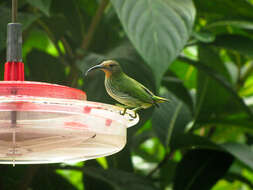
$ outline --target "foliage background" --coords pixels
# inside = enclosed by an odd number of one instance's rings
[[[151,109],[140,112],[141,120],[137,126],[129,129],[127,146],[120,152],[112,156],[70,165],[66,164],[17,166],[0,165],[0,190],[48,189],[89,190],[95,189],[144,190],[172,189],[177,190],[236,190],[240,189],[247,190],[253,189],[253,106],[253,4],[251,0],[128,0],[73,0],[69,1],[53,0],[19,0],[19,20],[23,25],[23,57],[25,64],[26,80],[41,81],[66,85],[81,89],[87,92],[89,100],[111,103],[115,103],[106,93],[103,85],[104,75],[98,71],[85,79],[81,75],[90,67],[105,59],[113,58],[120,62],[125,72],[158,94],[173,99],[170,104],[161,104],[160,109]],[[11,1],[0,0],[0,62],[5,63],[6,25],[10,20]],[[3,64],[0,75],[3,78]]]

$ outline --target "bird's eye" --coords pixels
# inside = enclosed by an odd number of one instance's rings
[[[115,66],[116,65],[110,64],[109,67],[111,67],[111,68]]]

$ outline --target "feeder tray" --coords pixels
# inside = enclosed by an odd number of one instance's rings
[[[5,164],[18,164],[41,163],[50,163],[86,160],[109,155],[120,151],[124,146],[126,142],[126,133],[127,127],[134,125],[138,122],[138,118],[134,119],[129,116],[134,113],[129,111],[123,116],[119,114],[122,109],[111,105],[87,101],[85,93],[80,90],[58,85],[38,82],[16,81],[2,81],[0,84],[0,163]]]
[[[94,102],[86,101],[86,95],[83,91],[64,86],[45,83],[24,81],[24,65],[22,62],[22,39],[21,24],[15,22],[16,18],[17,0],[13,0],[12,19],[13,23],[8,24],[7,31],[7,61],[5,64],[4,81],[0,81],[0,164],[23,164],[52,163],[74,161],[81,161],[100,157],[110,155],[119,151],[123,148],[126,143],[126,135],[127,127],[133,126],[138,122],[139,118],[132,118],[133,112],[128,109],[125,115],[120,114],[123,109],[115,106]]]

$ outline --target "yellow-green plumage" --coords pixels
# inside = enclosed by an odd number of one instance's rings
[[[105,86],[106,90],[110,96],[122,104],[126,105],[128,109],[129,108],[134,108],[134,112],[140,109],[145,109],[162,102],[168,101],[167,99],[160,97],[156,96],[149,90],[144,86],[135,80],[126,75],[122,70],[119,64],[115,61],[109,60],[110,61],[105,61],[99,65],[96,66],[91,68],[87,71],[87,73],[92,70],[96,69],[100,69],[104,71],[106,75],[105,76]]]

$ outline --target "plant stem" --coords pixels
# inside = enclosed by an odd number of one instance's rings
[[[58,46],[57,41],[54,35],[50,30],[46,24],[42,21],[39,18],[37,22],[38,22],[38,23],[44,30],[47,34],[50,39],[53,43],[55,47],[59,54],[59,57],[61,61],[64,65],[68,65],[65,60],[64,57],[64,56],[61,51],[59,45]]]
[[[245,73],[242,75],[241,75],[239,80],[241,87],[247,79],[253,72],[253,62],[251,62]]]
[[[17,21],[17,14],[18,4],[18,0],[12,0],[12,23],[16,23]]]
[[[71,47],[67,41],[63,36],[61,39],[61,40],[66,51],[66,52],[71,59],[74,59],[74,55],[73,51]]]
[[[103,13],[109,2],[108,0],[102,0],[97,10],[95,15],[92,20],[88,30],[87,34],[83,40],[82,43],[81,48],[86,51],[89,47],[90,44],[92,40],[96,29],[98,25],[99,24],[102,17]]]

